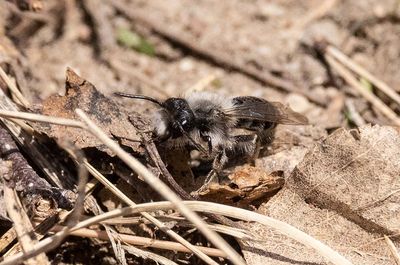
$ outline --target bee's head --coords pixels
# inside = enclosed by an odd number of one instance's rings
[[[169,124],[164,124],[162,121],[159,127],[163,129],[161,134],[170,135],[171,133],[174,135],[180,135],[183,128],[184,132],[188,132],[194,128],[195,124],[195,116],[187,101],[181,98],[170,98],[162,102],[156,99],[147,96],[141,95],[135,95],[119,92],[113,93],[118,96],[136,99],[140,99],[147,100],[156,104],[163,108],[166,113]],[[167,128],[165,127],[172,125],[174,131],[166,133]]]
[[[170,98],[163,102],[162,105],[163,107],[168,113],[171,117],[171,121],[172,120],[174,124],[175,122],[180,126],[186,131],[190,131],[194,126],[195,117],[193,112],[188,103],[185,99],[179,98]]]

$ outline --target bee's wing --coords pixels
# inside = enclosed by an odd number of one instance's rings
[[[299,125],[308,124],[308,119],[304,116],[294,111],[289,107],[282,104],[278,102],[270,102],[266,100],[260,98],[254,97],[247,96],[243,97],[236,97],[232,99],[233,106],[230,110],[226,110],[226,114],[232,117],[243,119],[259,120],[262,121],[273,122],[283,124],[290,124]]]

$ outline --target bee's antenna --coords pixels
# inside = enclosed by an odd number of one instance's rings
[[[122,97],[137,99],[142,99],[150,101],[157,104],[162,107],[163,107],[163,103],[153,98],[147,96],[141,95],[136,95],[127,93],[119,92],[114,92],[114,95]]]

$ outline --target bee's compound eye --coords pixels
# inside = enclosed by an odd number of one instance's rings
[[[184,118],[180,120],[179,123],[181,127],[185,130],[190,130],[192,128],[192,124],[191,120],[192,119]]]
[[[175,117],[175,119],[184,130],[189,130],[193,127],[194,115],[191,109],[187,109],[183,111],[180,111]]]

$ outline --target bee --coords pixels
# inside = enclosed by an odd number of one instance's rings
[[[194,92],[184,97],[172,97],[162,101],[143,95],[135,95],[117,92],[115,95],[129,98],[146,100],[154,103],[159,106],[159,110],[153,113],[153,122],[155,138],[162,142],[166,142],[167,148],[183,148],[196,149],[206,158],[213,161],[213,172],[218,173],[228,161],[228,157],[239,154],[243,154],[248,157],[257,158],[261,146],[269,143],[275,127],[279,124],[303,125],[308,124],[307,118],[279,102],[271,102],[261,98],[250,96],[226,97],[210,92]]]

